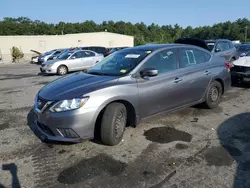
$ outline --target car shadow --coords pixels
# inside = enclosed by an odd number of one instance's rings
[[[12,184],[11,182],[12,188],[21,188],[19,180],[17,173],[17,168],[16,164],[12,163],[8,164],[3,164],[2,166],[2,170],[7,171],[9,171],[11,173],[12,179]],[[0,182],[0,188],[4,188],[4,187]]]
[[[55,76],[57,74],[48,74],[40,72],[36,75],[43,76]]]
[[[237,168],[234,180],[234,184],[233,187],[236,188],[250,187],[250,131],[250,113],[243,113],[232,117],[220,124],[217,130],[218,137],[220,141],[220,143],[228,152],[237,163]]]

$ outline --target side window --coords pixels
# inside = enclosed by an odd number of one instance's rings
[[[250,57],[250,52],[245,56]]]
[[[197,64],[196,63],[195,54],[193,49],[183,48],[182,47],[179,51],[180,69],[181,68],[183,68]]]
[[[222,42],[223,47],[222,45],[223,51],[225,51],[230,49],[230,46],[228,42]]]
[[[229,43],[228,41],[230,49],[234,48],[235,47],[231,41]]]
[[[84,53],[84,57],[91,57],[95,56],[95,53],[94,53],[90,51],[85,51]]]
[[[81,51],[79,52],[74,53],[71,57],[71,59],[75,59],[84,57],[84,52]]]
[[[200,50],[196,49],[192,50],[194,51],[196,62],[198,64],[204,63],[209,61],[211,57],[211,55],[210,54]]]
[[[61,52],[62,51],[57,51],[53,54],[55,55],[59,55]]]
[[[153,56],[149,59],[148,60],[143,66],[143,68],[154,68],[158,70],[159,74],[175,70],[177,69],[177,63],[176,54],[176,50],[174,49],[167,49],[169,50],[164,50],[160,52],[159,52]]]
[[[223,46],[222,42],[218,42],[215,48],[215,50],[223,51]]]

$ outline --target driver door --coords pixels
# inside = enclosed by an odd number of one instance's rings
[[[69,58],[68,64],[67,66],[72,70],[76,71],[77,70],[81,70],[82,68],[82,60],[85,54],[84,55],[84,51],[78,51],[71,55],[70,60]]]
[[[142,77],[137,78],[138,89],[139,95],[139,106],[140,116],[143,118],[156,114],[163,111],[167,110],[172,107],[180,100],[176,97],[169,97],[177,94],[174,93],[179,92],[175,88],[176,83],[175,78],[176,80],[176,73],[178,72],[177,53],[177,49],[166,49],[168,50],[163,50],[155,54],[149,59],[145,62],[141,70],[145,68],[154,68],[158,70],[159,74],[154,77],[146,77],[142,78]]]

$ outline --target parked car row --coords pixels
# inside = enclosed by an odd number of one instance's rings
[[[231,85],[230,63],[226,60],[232,60],[234,52],[226,54],[219,52],[229,51],[231,52],[231,45],[227,44],[230,48],[226,50],[226,44],[219,44],[220,40],[215,42],[213,47],[209,47],[205,41],[187,38],[178,40],[171,44],[151,44],[123,49],[109,55],[98,63],[89,68],[87,72],[81,71],[58,79],[44,86],[36,95],[34,109],[35,114],[34,119],[37,129],[40,133],[40,139],[43,141],[49,140],[69,142],[78,142],[94,138],[96,133],[99,133],[103,143],[109,145],[116,145],[122,140],[124,132],[126,126],[136,126],[141,120],[163,112],[170,112],[198,104],[203,103],[209,108],[214,108],[218,106],[222,96]],[[69,65],[74,62],[72,56],[94,52],[86,50],[79,50],[64,54],[67,62],[72,61]],[[57,64],[55,67],[51,66],[55,72],[61,65]],[[96,55],[92,57],[100,57]]]

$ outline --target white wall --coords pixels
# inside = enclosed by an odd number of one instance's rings
[[[3,60],[11,60],[11,53],[10,49],[15,46],[21,49],[25,55],[26,59],[31,57],[32,52],[29,50],[35,50],[41,52],[50,51],[48,50],[59,48],[75,47],[82,46],[93,46],[114,47],[118,47],[123,46],[134,47],[134,37],[130,36],[112,33],[106,32],[97,32],[95,33],[84,33],[78,34],[56,35],[51,35],[29,36],[0,36],[0,57],[2,56]]]

